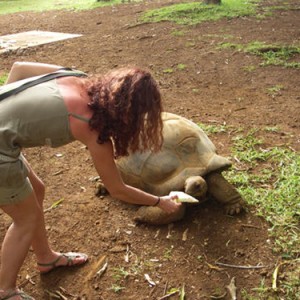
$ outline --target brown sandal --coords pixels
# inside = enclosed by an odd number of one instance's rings
[[[64,253],[58,256],[53,262],[49,263],[37,263],[38,266],[43,267],[49,267],[50,269],[46,271],[40,271],[41,274],[45,274],[50,272],[57,268],[62,267],[78,266],[83,264],[87,262],[88,258],[89,257],[85,254],[84,253],[68,252],[69,253]],[[62,258],[66,258],[67,260],[66,264],[62,265],[57,265],[57,264]],[[74,263],[74,260],[77,258],[83,258],[84,260],[83,262],[79,263]]]

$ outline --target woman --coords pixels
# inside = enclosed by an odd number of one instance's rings
[[[12,218],[13,222],[7,232],[2,245],[0,276],[0,299],[34,299],[16,288],[16,278],[31,245],[33,247],[40,273],[46,273],[57,267],[84,264],[88,258],[84,253],[59,253],[52,250],[47,239],[42,206],[45,188],[43,182],[37,176],[21,153],[22,148],[38,146],[46,144],[56,147],[77,140],[87,146],[97,171],[112,197],[131,203],[142,205],[156,205],[167,212],[174,212],[181,206],[170,196],[158,197],[124,184],[116,167],[114,159],[120,156],[128,155],[129,151],[142,151],[148,149],[155,151],[160,150],[162,139],[162,122],[160,116],[162,110],[160,93],[156,83],[149,73],[137,68],[126,68],[111,72],[103,77],[70,76],[62,77],[38,84],[14,95],[6,98],[0,102],[0,208]],[[61,66],[36,63],[17,62],[13,66],[8,77],[7,84],[59,70]]]

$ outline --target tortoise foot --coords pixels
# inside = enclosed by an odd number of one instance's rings
[[[235,187],[231,184],[223,177],[221,173],[214,172],[208,175],[206,179],[208,186],[208,190],[211,195],[219,202],[223,204],[225,209],[226,214],[232,215],[237,214],[244,210],[245,202],[244,200]]]
[[[139,208],[134,218],[135,221],[138,222],[145,223],[153,225],[162,225],[172,223],[180,220],[184,217],[185,211],[185,205],[181,205],[179,209],[176,213],[172,213],[170,214],[157,207],[147,206],[143,206]]]

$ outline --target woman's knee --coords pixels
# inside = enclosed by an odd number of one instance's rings
[[[33,192],[21,201],[17,203],[9,205],[1,206],[1,209],[8,215],[12,218],[14,226],[25,231],[31,232],[35,230],[39,223],[42,217],[43,213],[42,208],[37,204],[36,197]]]

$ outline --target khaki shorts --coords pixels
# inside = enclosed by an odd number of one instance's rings
[[[33,192],[33,189],[29,179],[28,178],[28,174],[29,172],[24,162],[22,154],[19,158],[20,159],[14,160],[6,156],[0,155],[0,206],[3,205],[15,204],[23,200]]]

